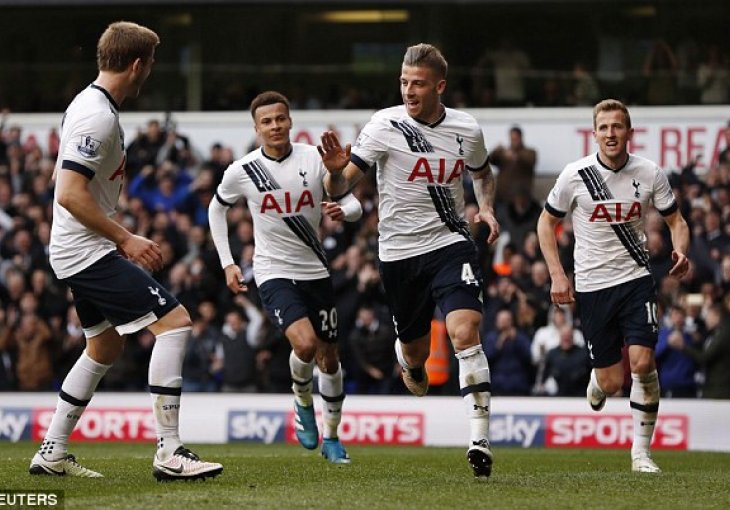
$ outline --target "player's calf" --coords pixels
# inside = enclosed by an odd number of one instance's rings
[[[396,338],[395,348],[397,359],[402,368],[401,376],[404,383],[409,392],[418,397],[424,396],[428,393],[429,383],[428,374],[423,366],[419,367],[413,367],[409,365],[405,358],[400,340]]]

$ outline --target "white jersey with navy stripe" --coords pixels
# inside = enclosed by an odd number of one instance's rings
[[[575,241],[575,289],[580,292],[589,292],[614,286],[650,274],[649,257],[645,247],[644,219],[648,207],[652,205],[663,215],[669,215],[678,208],[666,174],[653,161],[631,154],[626,164],[618,170],[612,170],[601,163],[596,153],[569,164],[562,171],[547,198],[545,206],[546,210],[555,216],[562,217],[571,212]]]
[[[364,171],[377,163],[377,180],[379,195],[379,256],[382,261],[393,261],[420,255],[472,237],[464,217],[464,200],[463,175],[464,171],[481,169],[487,164],[488,154],[481,129],[473,116],[447,107],[443,116],[435,123],[427,125],[411,118],[402,105],[378,111],[363,129],[352,149],[352,161]]]
[[[107,91],[93,84],[77,95],[65,112],[62,124],[59,154],[54,172],[76,171],[90,178],[89,192],[106,216],[114,215],[123,184],[126,159],[124,148],[124,134],[119,122],[118,107]],[[53,210],[53,219],[49,249],[51,266],[59,279],[74,275],[117,248],[114,243],[84,226],[54,199]]]
[[[232,206],[238,199],[246,197],[253,220],[255,248],[253,263],[255,281],[259,286],[269,279],[278,278],[309,280],[325,278],[329,275],[325,253],[318,238],[318,231],[321,220],[321,202],[324,194],[323,181],[326,172],[316,147],[293,142],[291,152],[279,160],[272,159],[265,155],[260,147],[230,165],[224,174],[223,179],[217,190],[216,199],[225,205]]]

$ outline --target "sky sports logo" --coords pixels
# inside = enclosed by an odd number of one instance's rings
[[[372,444],[423,445],[425,436],[424,417],[421,413],[351,412],[343,414],[339,430],[339,439],[349,444]],[[279,442],[297,443],[295,432],[295,412],[281,412],[250,410],[239,410],[228,412],[228,440],[232,442],[257,442],[267,444]],[[316,413],[319,430],[323,430],[321,413]]]
[[[85,411],[70,437],[71,441],[131,441],[154,442],[156,438],[154,416],[151,409],[103,408],[92,408]],[[53,417],[54,409],[48,408],[0,408],[0,441],[16,442],[22,440],[31,440],[38,441],[44,438]]]
[[[266,444],[270,444],[276,442],[283,442],[285,439],[285,428],[286,418],[288,413],[282,412],[260,411],[251,410],[249,411],[229,411],[228,416],[228,440],[234,442],[258,442]]]
[[[546,420],[546,426],[545,445],[549,447],[564,448],[625,448],[630,447],[633,441],[633,418],[629,415],[547,415]],[[651,444],[653,448],[686,450],[688,446],[689,430],[689,419],[686,415],[659,414]]]
[[[532,415],[510,414],[502,415],[496,414],[491,416],[490,423],[490,442],[495,445],[505,446],[536,447],[545,445],[545,420],[543,415]]]
[[[32,410],[20,408],[0,408],[0,441],[7,441],[14,442],[31,439],[32,417]]]
[[[156,441],[156,431],[154,415],[152,409],[148,408],[87,408],[81,416],[70,437],[70,441],[115,441],[152,442]],[[40,441],[44,438],[51,423],[55,410],[50,408],[33,409],[33,416],[32,439]]]
[[[631,415],[560,415],[556,414],[536,415],[506,414],[508,415],[492,415],[490,422],[490,440],[493,445],[530,447],[569,448],[625,448],[631,446],[633,439],[633,421]],[[660,449],[688,449],[689,421],[686,415],[667,415],[659,415],[652,442],[652,447]]]

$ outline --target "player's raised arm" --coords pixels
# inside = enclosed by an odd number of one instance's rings
[[[338,200],[348,193],[362,177],[364,173],[359,167],[350,160],[351,152],[351,146],[349,143],[343,148],[336,134],[332,131],[325,131],[321,136],[321,144],[317,146],[319,152],[323,163],[328,172],[324,182],[327,194],[335,200]]]

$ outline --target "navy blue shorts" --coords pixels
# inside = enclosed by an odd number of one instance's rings
[[[76,274],[63,280],[71,289],[79,318],[87,338],[94,337],[113,325],[120,335],[136,332],[155,322],[179,305],[177,299],[147,273],[139,267],[123,257],[117,252],[111,252],[87,268]]]
[[[401,342],[406,343],[424,336],[429,332],[436,304],[445,317],[453,310],[470,309],[481,312],[483,280],[474,244],[466,241],[453,244],[418,256],[396,261],[380,263],[380,274],[392,315],[397,334]]]
[[[334,298],[334,291],[330,277],[322,279],[310,280],[273,279],[265,282],[259,287],[259,293],[264,307],[273,323],[285,333],[287,328],[296,321],[303,318],[309,319],[318,338],[327,343],[336,343],[338,339],[337,314]]]
[[[576,297],[580,310],[582,328],[593,367],[604,368],[614,365],[622,360],[621,352],[623,345],[640,345],[654,349],[657,342],[657,302],[655,284],[652,276],[647,276],[612,287],[591,292],[576,292]]]

